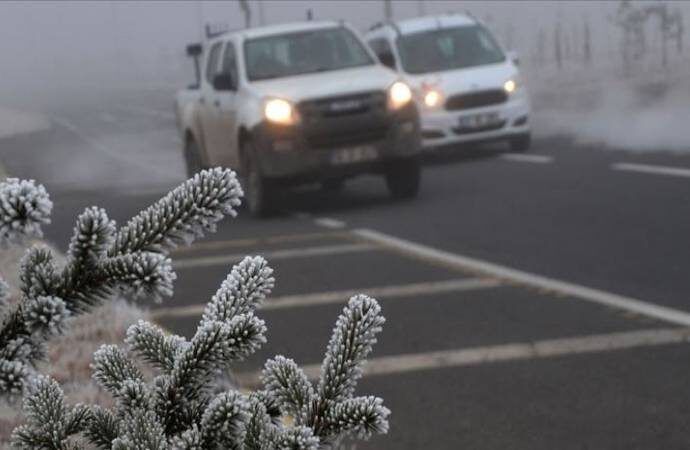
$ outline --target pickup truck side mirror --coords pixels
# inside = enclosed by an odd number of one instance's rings
[[[507,57],[512,61],[514,65],[519,66],[520,64],[520,58],[518,52],[514,51],[508,51],[507,53]]]
[[[213,79],[213,88],[217,91],[232,91],[236,90],[236,84],[232,74],[228,72],[229,73],[220,73],[216,75]]]
[[[379,61],[385,66],[390,68],[394,70],[396,69],[395,58],[392,52],[388,51],[377,54]]]

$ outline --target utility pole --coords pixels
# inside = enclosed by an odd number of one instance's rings
[[[266,25],[265,18],[264,4],[263,0],[256,0],[257,2],[258,16],[259,25],[263,26]]]
[[[554,32],[554,54],[558,70],[562,69],[563,61],[563,57],[561,45],[561,24],[559,20],[556,25]]]
[[[245,21],[245,28],[250,28],[251,26],[251,9],[248,0],[238,0],[240,8],[242,11],[244,15]]]
[[[384,2],[384,16],[385,20],[392,20],[393,16],[393,11],[392,0],[383,0]]]
[[[591,62],[591,34],[589,22],[589,18],[590,17],[586,16],[584,26],[584,34],[583,38],[584,44],[583,51],[584,55],[584,62],[589,65]]]

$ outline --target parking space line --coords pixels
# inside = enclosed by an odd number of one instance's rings
[[[587,301],[611,307],[682,326],[690,326],[690,313],[680,310],[654,304],[631,298],[519,270],[474,258],[448,252],[405,240],[369,229],[356,229],[351,232],[357,236],[368,242],[424,260],[441,264],[461,270],[470,271],[495,277],[504,280],[570,296]]]
[[[252,238],[228,240],[204,241],[195,243],[189,246],[175,249],[174,254],[180,254],[204,250],[220,250],[232,248],[257,246],[264,245],[301,242],[332,238],[337,239],[351,239],[351,234],[346,232],[338,232],[333,231],[329,232],[320,232],[278,235],[261,238]]]
[[[545,164],[552,163],[554,159],[552,156],[543,155],[535,154],[511,153],[504,153],[500,155],[501,159],[512,161],[521,162],[540,164]]]
[[[464,278],[439,281],[414,283],[410,284],[323,292],[310,294],[290,295],[272,298],[261,306],[261,310],[272,310],[323,305],[334,304],[345,304],[348,298],[363,293],[378,299],[388,299],[418,296],[424,296],[454,292],[461,292],[488,289],[502,285],[498,280],[487,278]],[[156,308],[150,312],[153,319],[180,317],[190,317],[199,316],[204,312],[205,304],[167,308]]]
[[[250,252],[253,254],[261,255],[270,261],[285,259],[343,254],[370,251],[380,249],[374,245],[363,243],[357,243],[355,244],[347,244],[324,246],[319,246],[266,251],[257,250]],[[229,254],[180,259],[173,261],[173,267],[176,269],[184,269],[229,264],[238,262],[247,255],[243,253],[241,254]]]
[[[588,354],[683,343],[690,342],[690,328],[666,328],[664,329],[651,329],[595,335],[512,343],[499,345],[388,356],[369,359],[363,369],[363,376],[386,375],[445,368],[473,366],[503,362],[541,359],[574,355]],[[240,383],[244,386],[256,385],[260,372],[237,373]],[[302,366],[310,380],[320,376],[321,364]]]
[[[611,165],[612,170],[660,175],[680,177],[690,178],[690,168],[684,168],[665,166],[641,164],[629,163],[615,163]]]

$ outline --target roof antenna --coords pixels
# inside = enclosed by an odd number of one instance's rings
[[[312,21],[313,19],[313,11],[310,7],[309,9],[307,9],[306,15],[307,21]]]

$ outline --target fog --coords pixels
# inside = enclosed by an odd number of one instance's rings
[[[2,61],[2,82],[0,86],[0,107],[37,110],[61,108],[87,94],[106,93],[143,88],[172,90],[192,80],[192,68],[184,53],[185,44],[203,39],[204,24],[223,24],[232,29],[244,27],[244,17],[236,0],[219,2],[154,1],[150,2],[80,1],[0,2],[0,57]],[[612,80],[598,86],[597,102],[587,104],[590,127],[576,129],[570,125],[577,108],[557,108],[562,120],[546,120],[550,131],[577,132],[582,139],[602,140],[617,145],[608,134],[638,142],[637,136],[619,133],[628,130],[627,124],[614,122],[622,109],[635,111],[642,126],[633,128],[638,133],[644,132],[645,138],[662,131],[668,119],[683,117],[683,100],[674,94],[664,97],[668,102],[641,103],[636,101],[639,84],[622,79],[621,32],[610,22],[620,2],[572,1],[568,2],[518,1],[427,1],[393,1],[393,18],[404,18],[426,13],[469,11],[487,23],[506,48],[517,50],[521,56],[528,83],[537,98],[563,88],[562,81],[598,78]],[[344,19],[363,31],[383,16],[383,1],[360,1],[309,0],[293,1],[249,0],[253,25],[303,20],[309,8],[316,19]],[[556,71],[552,39],[556,24],[561,24],[564,56],[563,67]],[[658,36],[651,30],[649,55],[639,73],[659,67]],[[670,50],[669,74],[688,74],[687,56],[680,57]],[[586,23],[591,33],[591,63],[583,68],[581,44]],[[674,8],[680,8],[690,18],[690,2],[667,2]],[[688,138],[683,135],[673,141],[673,148],[686,149]],[[684,92],[686,84],[676,81],[671,88]],[[681,114],[668,112],[681,106]],[[555,105],[545,102],[544,107],[552,109]]]

